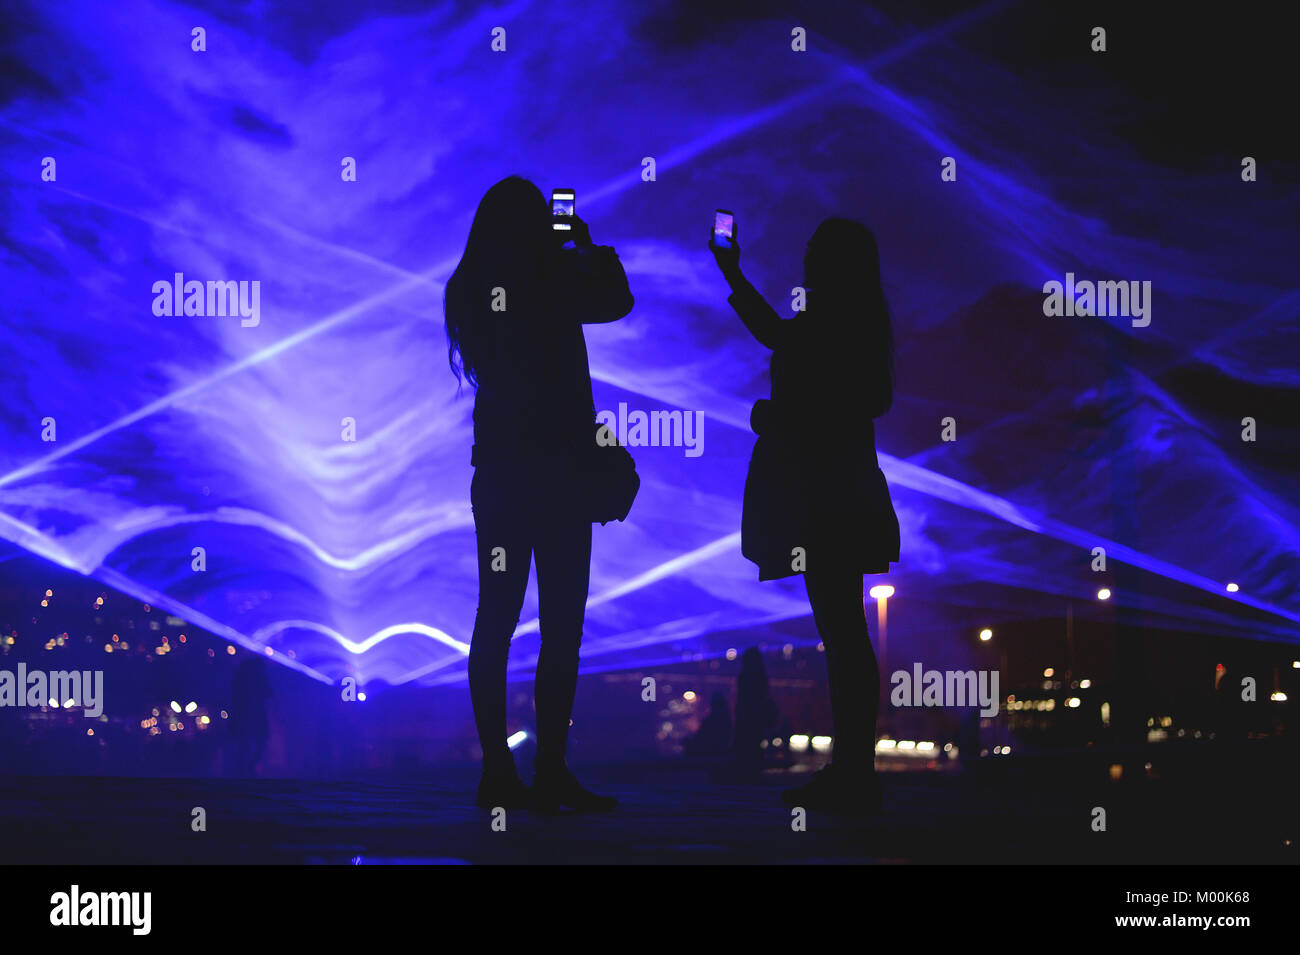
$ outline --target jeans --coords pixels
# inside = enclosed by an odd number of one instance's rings
[[[506,690],[507,660],[511,639],[520,617],[532,561],[536,558],[541,641],[535,677],[535,701],[539,765],[563,765],[576,687],[580,645],[589,585],[592,523],[582,512],[570,485],[544,463],[493,463],[478,466],[471,485],[471,499],[477,539],[479,598],[469,657],[469,685],[486,774],[510,772],[513,762],[506,741]]]

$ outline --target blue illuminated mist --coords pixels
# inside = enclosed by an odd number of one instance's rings
[[[594,669],[720,652],[737,631],[777,639],[808,607],[798,579],[763,585],[739,552],[740,501],[749,449],[748,405],[767,391],[765,352],[743,332],[704,244],[716,205],[736,211],[748,273],[780,308],[799,282],[803,242],[827,214],[853,214],[877,230],[899,345],[899,397],[878,438],[904,534],[891,641],[953,647],[974,619],[1046,614],[1095,592],[1091,547],[1179,586],[1143,600],[1153,624],[1294,641],[1300,616],[1296,493],[1286,467],[1298,426],[1269,395],[1295,395],[1300,344],[1293,230],[1300,202],[1266,183],[1241,184],[1233,154],[1215,174],[1162,169],[1113,131],[1114,101],[1059,99],[961,45],[968,25],[1015,8],[1002,2],[920,30],[846,3],[842,31],[811,33],[808,54],[791,53],[787,21],[694,23],[677,7],[518,3],[474,13],[450,6],[362,13],[349,4],[265,17],[130,0],[43,5],[16,16],[3,110],[3,400],[0,404],[0,536],[326,680],[459,682],[477,598],[469,489],[472,396],[458,393],[446,362],[440,298],[481,193],[506,173],[573,188],[596,241],[617,246],[638,302],[629,319],[587,330],[598,408],[703,410],[706,453],[690,458],[679,447],[636,450],[643,489],[627,523],[597,529],[583,664]],[[1041,286],[1065,275],[1153,282],[1152,323],[1043,316]],[[244,328],[237,317],[153,315],[153,282],[185,278],[260,282],[260,324]],[[536,649],[536,605],[529,597],[512,662],[525,667]],[[941,157],[957,158],[957,182],[939,180]],[[490,51],[490,30],[507,27],[507,53]],[[1259,442],[1239,440],[1244,416],[1258,420]],[[958,441],[940,443],[941,418],[956,418]],[[192,27],[206,28],[207,52],[190,50]],[[342,158],[356,158],[358,181],[341,181]],[[656,157],[657,181],[641,181],[642,158]],[[40,181],[44,156],[57,160],[57,181]],[[207,571],[191,570],[192,548],[206,549]],[[42,442],[43,420],[54,419],[58,441]],[[343,442],[344,418],[356,420],[357,441]]]

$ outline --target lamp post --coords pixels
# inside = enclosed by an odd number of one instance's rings
[[[878,668],[886,686],[889,684],[887,665],[887,610],[888,598],[895,594],[895,589],[892,585],[884,584],[871,587],[868,595],[877,601],[878,637],[879,654]],[[888,712],[888,707],[878,716],[877,727],[877,732],[886,730],[884,713]]]
[[[1005,682],[1008,678],[1008,672],[1007,649],[1005,640],[1000,640],[998,644],[1000,667],[999,673],[1000,685],[1005,686]],[[986,644],[992,641],[994,637],[993,629],[985,628],[979,632],[978,637],[981,642]]]
[[[879,642],[879,663],[880,673],[885,674],[887,679],[887,603],[889,598],[895,594],[895,588],[891,585],[885,584],[871,587],[868,595],[877,601]]]

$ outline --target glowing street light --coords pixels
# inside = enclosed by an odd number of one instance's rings
[[[1111,595],[1111,590],[1108,588],[1100,588],[1097,593],[1097,599],[1103,601],[1110,599]]]
[[[1003,640],[998,648],[1000,667],[999,673],[1003,675],[1003,680],[1008,672],[1008,649],[1007,642]],[[992,641],[994,634],[992,628],[984,628],[979,631],[978,636],[979,641],[983,643],[988,643]]]
[[[1235,593],[1239,591],[1239,586],[1234,582],[1229,582],[1226,586],[1227,592],[1231,593]]]
[[[869,596],[877,600],[880,656],[879,665],[881,672],[888,672],[886,663],[887,649],[887,600],[895,594],[895,588],[891,585],[883,584],[870,587]]]

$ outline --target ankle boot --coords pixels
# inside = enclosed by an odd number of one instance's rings
[[[533,807],[540,812],[558,812],[560,808],[568,808],[581,812],[596,812],[612,810],[618,805],[617,799],[593,793],[583,787],[564,763],[543,763],[535,761],[535,775],[532,787]]]
[[[512,758],[506,765],[490,768],[485,766],[478,787],[475,800],[477,807],[490,809],[496,808],[515,809],[529,808],[531,804],[530,792],[518,775]]]

